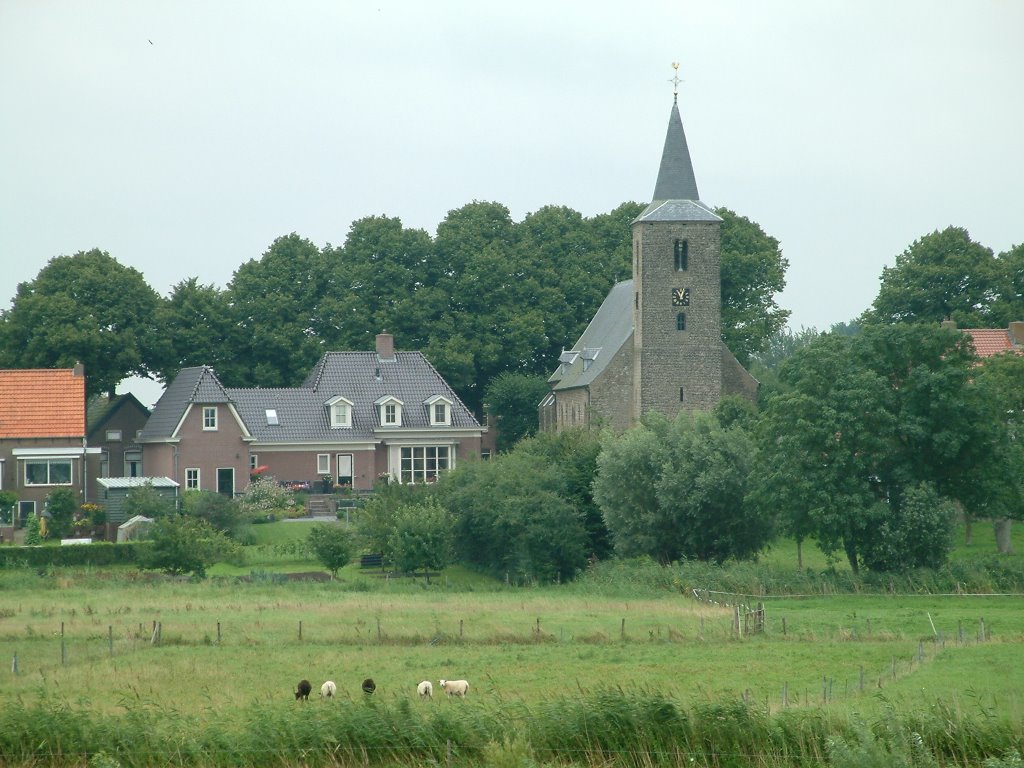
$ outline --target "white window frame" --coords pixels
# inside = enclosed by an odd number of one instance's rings
[[[331,469],[330,454],[322,453],[324,454],[317,454],[317,474],[320,476],[331,474]]]
[[[120,442],[122,439],[122,430],[118,429],[110,429],[105,431],[105,440],[108,442]]]
[[[259,465],[258,460],[258,454],[251,453],[249,457],[249,467],[250,471],[254,470]]]
[[[216,406],[203,406],[202,411],[202,422],[204,431],[216,431],[218,428],[218,410]]]
[[[190,467],[185,469],[185,486],[186,490],[201,490],[201,468]],[[190,477],[190,473],[194,473],[194,485],[193,482],[193,478]]]
[[[23,470],[24,486],[29,487],[60,486],[72,486],[74,483],[74,460],[71,458],[53,458],[39,457],[24,461]],[[28,469],[30,465],[39,465],[46,464],[46,482],[30,482]],[[67,465],[68,469],[68,478],[67,482],[51,482],[52,468],[53,464]]]
[[[454,468],[454,453],[451,445],[418,445],[416,446],[400,446],[399,451],[399,468],[398,476],[400,484],[411,484],[431,482],[435,481],[441,472]]]
[[[342,397],[337,397],[327,402],[330,425],[331,429],[352,428],[352,413],[353,403],[347,399]]]

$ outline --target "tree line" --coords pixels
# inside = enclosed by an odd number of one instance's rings
[[[588,218],[565,206],[546,206],[515,223],[504,204],[476,201],[448,213],[433,237],[423,230],[406,228],[397,217],[373,216],[354,221],[342,246],[318,246],[295,233],[277,238],[263,254],[240,265],[225,289],[204,283],[197,277],[185,277],[163,298],[148,285],[143,274],[98,249],[53,258],[33,280],[19,285],[11,307],[0,315],[0,368],[69,367],[79,360],[86,364],[88,394],[112,393],[123,378],[137,375],[168,383],[184,366],[211,365],[227,386],[296,387],[326,350],[372,350],[377,332],[393,333],[397,348],[423,351],[468,406],[480,415],[486,386],[502,373],[547,377],[563,348],[574,344],[615,282],[631,277],[631,223],[644,206],[625,202],[611,212]],[[777,306],[773,297],[784,288],[786,263],[778,243],[753,222],[726,209],[717,210],[723,218],[723,335],[732,350],[745,362],[785,323],[789,313]]]

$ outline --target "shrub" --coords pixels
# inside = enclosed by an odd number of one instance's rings
[[[190,573],[202,579],[208,566],[216,562],[228,559],[238,553],[238,547],[221,532],[216,530],[205,521],[188,515],[174,514],[157,519],[150,531],[152,547],[140,561],[140,566],[146,569],[161,570],[169,574],[183,574]]]
[[[307,541],[310,549],[320,563],[330,571],[336,578],[338,570],[346,565],[352,560],[355,549],[353,540],[350,531],[346,528],[339,524],[316,524],[310,531]]]

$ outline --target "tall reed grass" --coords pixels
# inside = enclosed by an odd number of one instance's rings
[[[612,689],[576,696],[558,695],[541,704],[505,703],[487,707],[471,700],[379,702],[369,697],[348,701],[295,703],[255,703],[240,710],[237,717],[226,720],[211,712],[184,712],[126,701],[123,715],[97,715],[67,706],[38,706],[9,702],[0,713],[0,761],[12,768],[47,766],[238,766],[244,768],[291,766],[469,766],[502,764],[504,755],[517,766],[763,766],[767,768],[809,768],[813,766],[979,766],[986,760],[1005,760],[1024,750],[1024,737],[1017,725],[987,711],[966,712],[940,703],[914,713],[890,711],[873,721],[812,710],[792,710],[774,714],[739,701],[698,703],[687,707],[655,691]]]

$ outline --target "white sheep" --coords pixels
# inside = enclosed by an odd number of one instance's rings
[[[321,698],[331,698],[335,696],[337,688],[335,682],[328,680],[323,683],[320,690],[320,694]]]
[[[468,692],[469,683],[465,680],[446,680],[442,679],[439,686],[447,693],[449,697],[454,696],[465,697]]]
[[[432,698],[432,683],[428,680],[422,680],[417,687],[417,691],[421,699],[428,699]]]

